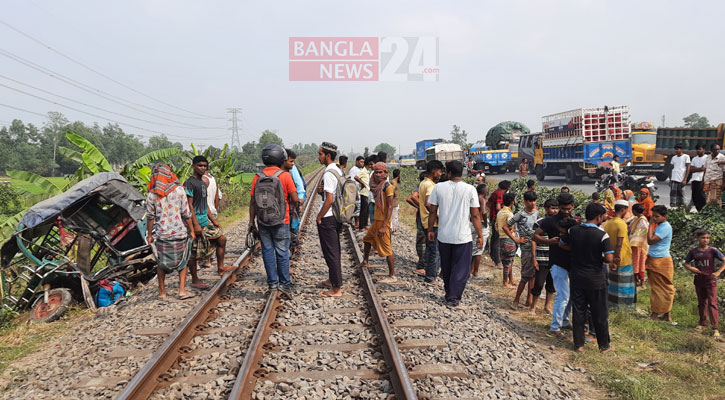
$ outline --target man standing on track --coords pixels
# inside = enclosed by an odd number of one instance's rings
[[[354,164],[350,169],[348,173],[349,178],[355,180],[360,169],[364,168],[364,157],[360,156],[357,156]],[[357,201],[356,199],[355,210],[353,214],[354,222],[353,227],[359,226],[359,221],[361,201],[360,195]],[[360,190],[360,184],[356,180],[356,184],[359,194]]]
[[[472,221],[478,235],[477,246],[482,247],[483,236],[479,209],[480,205],[476,188],[462,181],[463,164],[459,161],[450,161],[445,164],[449,180],[435,186],[428,200],[430,204],[430,213],[428,223],[428,240],[432,242],[437,240],[440,253],[441,270],[443,278],[445,294],[445,304],[450,307],[458,307],[470,273],[473,244],[469,221]],[[433,229],[436,221],[440,221],[437,232]]]
[[[438,276],[440,265],[440,257],[438,251],[437,240],[431,240],[430,233],[437,233],[437,222],[434,218],[434,224],[429,224],[431,209],[430,204],[428,204],[429,197],[442,174],[443,164],[437,160],[433,160],[427,163],[427,169],[428,175],[419,185],[419,201],[420,205],[419,209],[423,226],[426,228],[425,273],[425,283],[434,283]]]
[[[329,272],[329,279],[319,285],[330,289],[319,294],[324,297],[340,297],[342,293],[341,251],[339,238],[342,227],[333,214],[332,208],[338,183],[335,173],[339,171],[335,163],[337,155],[337,146],[331,143],[323,142],[320,146],[318,152],[318,159],[321,164],[326,165],[321,184],[317,189],[323,200],[320,204],[320,208],[316,220],[321,247]]]
[[[368,204],[370,195],[369,185],[370,177],[370,172],[374,163],[372,156],[368,156],[368,158],[365,158],[362,167],[354,178],[359,186],[360,204],[359,223],[358,227],[360,231],[364,231],[368,224],[368,220],[369,208]]]
[[[262,256],[267,276],[267,283],[270,290],[278,289],[291,298],[291,282],[289,273],[290,221],[290,211],[297,207],[298,200],[296,187],[292,177],[286,170],[281,168],[288,157],[284,149],[280,145],[272,144],[265,147],[262,151],[262,160],[266,167],[252,179],[251,198],[249,209],[250,230],[258,232],[262,250]]]
[[[374,246],[379,255],[386,258],[388,265],[390,278],[395,278],[394,260],[394,256],[391,244],[391,223],[393,208],[393,204],[395,189],[393,185],[387,182],[388,174],[387,168],[385,163],[379,162],[374,165],[374,171],[373,176],[370,181],[372,196],[375,197],[374,221],[364,238],[364,259],[361,267],[369,267],[368,261],[371,247]]]
[[[670,206],[673,207],[684,205],[683,187],[686,185],[691,163],[689,155],[683,153],[683,149],[681,144],[675,144],[676,155],[672,157],[670,162],[672,165],[670,180],[671,191],[670,192]]]
[[[289,225],[291,234],[290,241],[290,248],[292,251],[297,244],[297,237],[299,232],[301,211],[299,206],[304,203],[306,196],[305,182],[295,164],[296,154],[292,149],[285,149],[287,155],[287,159],[283,164],[282,169],[283,169],[291,174],[297,193],[298,202],[296,206],[289,209],[290,225]]]
[[[192,219],[196,239],[193,244],[191,256],[189,262],[189,270],[192,277],[192,287],[199,289],[208,289],[208,285],[200,280],[197,273],[197,261],[209,256],[216,251],[218,273],[223,274],[234,266],[225,266],[224,261],[226,238],[223,234],[221,226],[208,211],[207,194],[207,187],[202,178],[208,168],[208,161],[203,155],[196,155],[192,161],[193,174],[184,183],[189,205],[193,210]]]

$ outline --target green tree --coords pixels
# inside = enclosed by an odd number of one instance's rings
[[[382,151],[386,152],[387,154],[387,158],[389,161],[395,159],[395,154],[396,148],[391,145],[387,143],[380,143],[375,147],[373,151],[376,153]]]
[[[146,148],[147,151],[152,151],[162,149],[175,147],[183,151],[183,145],[178,142],[172,142],[164,135],[159,136],[153,136],[148,140],[148,144]]]
[[[259,150],[270,144],[277,144],[283,147],[285,146],[281,138],[274,132],[269,130],[264,130],[259,139]]]
[[[683,118],[684,126],[686,128],[694,128],[698,129],[711,128],[708,118],[704,116],[700,116],[697,112]]]
[[[467,136],[467,132],[459,126],[453,124],[453,128],[450,133],[451,137],[451,142],[458,144],[464,149],[468,148]]]
[[[366,146],[364,149],[363,157],[367,158],[369,155],[369,148]]]

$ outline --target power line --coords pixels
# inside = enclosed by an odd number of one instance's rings
[[[200,128],[182,126],[166,124],[157,122],[134,117],[125,114],[119,113],[82,102],[75,100],[69,98],[22,82],[5,76],[0,73],[0,78],[2,78],[32,89],[72,102],[116,115],[135,120],[148,123],[169,127],[183,129],[225,129],[227,128],[198,127]],[[0,84],[10,89],[15,90],[14,88]]]
[[[47,115],[28,110],[21,108],[5,104],[0,103],[0,107],[1,106],[19,111],[28,113],[45,118],[49,117]]]
[[[191,114],[198,116],[196,117],[188,117],[186,118],[207,119],[223,119],[223,117],[214,117],[194,112],[168,103],[139,91],[109,76],[100,72],[93,68],[65,54],[49,45],[30,35],[11,25],[4,21],[0,20],[0,23],[19,34],[40,45],[68,60],[100,76],[125,88],[133,92],[172,108]]]
[[[123,125],[137,129],[168,136],[186,139],[195,139],[187,136],[175,135],[164,132],[145,128],[126,123],[121,122],[102,116],[92,113],[48,99],[14,88],[0,83],[0,86],[5,87],[12,90],[26,95],[41,100],[85,114],[121,125]]]
[[[74,79],[61,74],[28,60],[14,54],[4,49],[0,49],[0,54],[17,62],[47,75],[84,91],[120,105],[131,109],[157,118],[200,129],[207,129],[211,127],[200,126],[174,120],[148,112],[144,110],[124,103],[125,102],[141,107],[147,108],[155,111],[165,113],[164,111],[142,105],[122,98],[101,90],[82,83]]]

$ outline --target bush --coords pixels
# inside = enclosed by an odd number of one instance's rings
[[[716,206],[708,204],[699,213],[689,213],[682,207],[668,210],[667,218],[673,229],[673,238],[671,248],[671,253],[677,264],[677,260],[683,260],[689,250],[697,245],[697,241],[694,235],[694,231],[698,229],[704,228],[709,230],[711,234],[711,241],[710,245],[722,250],[725,249],[725,212],[720,208]]]
[[[579,190],[569,190],[575,199],[575,207],[572,213],[573,217],[584,218],[584,211],[586,207],[591,201],[591,196]],[[532,177],[517,178],[512,181],[510,191],[516,194],[515,207],[518,211],[524,208],[523,201],[523,193],[527,190],[526,183]],[[546,200],[551,199],[555,199],[560,193],[560,188],[554,187],[546,187],[537,183],[536,189],[537,199],[537,205],[543,214],[543,205]],[[498,183],[493,184],[489,182],[491,192],[497,188]]]
[[[220,214],[227,215],[233,214],[249,206],[250,202],[250,197],[251,183],[235,183],[226,183],[221,185],[220,189],[223,193],[223,197],[220,202]]]
[[[11,216],[23,210],[20,194],[8,183],[0,183],[0,203],[2,206],[0,209],[0,216]]]
[[[18,314],[14,311],[3,307],[0,311],[0,330],[5,329],[11,326],[12,326],[13,320],[17,315]]]

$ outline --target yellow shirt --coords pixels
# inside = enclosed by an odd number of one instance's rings
[[[360,184],[359,187],[359,195],[369,197],[370,195],[369,185],[370,177],[370,173],[367,168],[364,167],[358,171],[357,177],[364,183],[364,185]]]
[[[604,226],[604,229],[609,236],[612,247],[615,251],[616,255],[616,246],[618,238],[623,238],[622,246],[620,252],[620,260],[619,265],[622,266],[632,265],[632,254],[628,236],[628,226],[622,218],[615,217],[607,222]]]
[[[374,220],[378,220],[383,221],[385,220],[387,211],[387,206],[384,210],[381,206],[380,208],[377,203],[375,203],[374,214]],[[391,205],[392,199],[390,199],[390,196],[394,196],[395,191],[395,187],[391,184],[385,189],[386,204],[389,208]]]
[[[426,200],[426,197],[430,196],[436,184],[429,178],[425,178],[419,185],[419,205],[420,203],[419,211],[423,227],[427,230],[428,228],[428,222],[429,212],[425,204]],[[437,226],[437,223],[434,225]]]
[[[498,233],[500,238],[510,238],[503,229],[504,226],[507,225],[509,219],[513,218],[513,211],[508,207],[504,206],[497,214],[495,227]],[[513,229],[513,227],[510,228]]]

